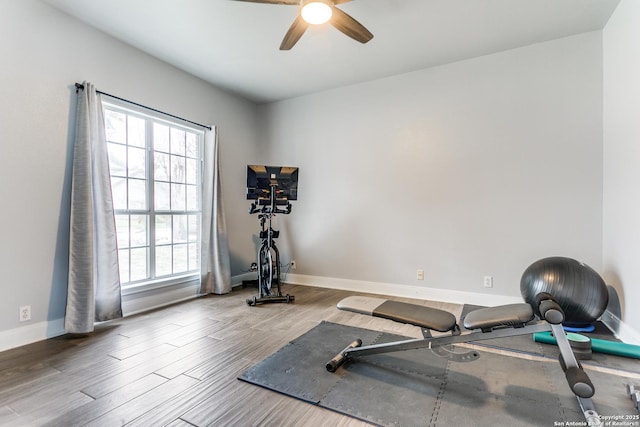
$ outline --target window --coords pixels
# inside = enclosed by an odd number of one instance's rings
[[[121,106],[104,102],[105,124],[116,226],[121,282],[123,287],[147,284],[160,284],[199,273],[200,254],[202,153],[203,135],[201,130],[188,127],[181,123],[169,121],[162,117],[126,109]]]

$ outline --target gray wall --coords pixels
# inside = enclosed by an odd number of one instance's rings
[[[0,116],[2,120],[2,154],[0,158],[0,184],[2,239],[0,246],[0,350],[16,342],[52,335],[59,331],[64,314],[66,295],[71,140],[75,110],[74,83],[89,80],[101,90],[201,123],[219,125],[220,132],[223,184],[229,212],[246,211],[243,180],[246,161],[255,152],[256,108],[254,104],[219,90],[206,83],[151,57],[81,23],[36,0],[1,1],[0,24]],[[247,235],[230,232],[232,252],[246,252]],[[32,305],[32,321],[18,324],[18,308],[23,305]],[[243,217],[228,215],[231,230],[244,229]]]
[[[283,220],[288,240],[283,259],[296,258],[297,274],[496,295],[520,297],[519,280],[524,268],[539,258],[557,255],[575,257],[600,270],[602,252],[602,32],[593,32],[367,83],[260,106],[261,133],[269,144],[269,163],[300,166],[299,198],[291,216]],[[494,276],[494,289],[483,288],[484,275]],[[425,269],[425,281],[416,280],[416,269]]]
[[[295,258],[298,268],[291,277],[324,284],[351,282],[358,290],[374,290],[376,282],[389,285],[385,289],[437,289],[472,300],[474,296],[519,298],[519,275],[533,260],[554,254],[580,258],[604,274],[623,296],[624,320],[640,331],[640,320],[629,304],[638,299],[638,267],[633,255],[638,252],[637,159],[634,142],[639,132],[633,114],[638,111],[637,54],[638,2],[624,0],[604,32],[595,32],[539,44],[386,79],[256,107],[119,42],[35,0],[2,1],[0,20],[0,114],[3,119],[3,151],[0,161],[3,237],[0,246],[0,349],[24,339],[39,339],[59,332],[66,296],[70,156],[75,96],[72,83],[88,79],[102,90],[200,122],[220,126],[223,185],[233,270],[237,281],[255,258],[256,218],[247,214],[248,203],[244,198],[245,165],[251,162],[300,166],[300,197],[291,216],[277,216],[284,263]],[[18,306],[31,304],[34,320],[18,324]],[[483,288],[484,275],[494,276],[494,289]],[[416,269],[425,270],[425,281],[416,280]]]
[[[640,192],[640,123],[639,119],[640,103],[640,1],[623,0],[614,13],[604,31],[604,241],[603,262],[606,282],[615,287],[620,297],[623,321],[635,330],[636,337],[640,337],[640,312],[637,307],[640,296]]]

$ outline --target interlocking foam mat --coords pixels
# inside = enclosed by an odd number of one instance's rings
[[[401,336],[327,322],[323,322],[243,373],[238,379],[374,424],[385,426],[448,426],[457,425],[492,426],[499,425],[522,426],[553,426],[584,421],[577,400],[570,391],[558,361],[537,361],[480,351],[481,358],[473,362],[459,363],[438,357],[426,349],[367,356],[345,364],[334,373],[327,372],[324,365],[353,340],[360,338],[365,345],[407,339]],[[603,416],[636,415],[637,411],[626,391],[627,379],[621,376],[588,371],[596,387],[594,401],[597,411]]]

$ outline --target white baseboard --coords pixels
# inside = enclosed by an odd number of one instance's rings
[[[122,304],[124,317],[129,316],[142,312],[173,304],[198,297],[199,285],[195,284],[188,284],[177,288],[167,288],[159,290],[136,293],[123,296]],[[12,329],[0,332],[0,352],[30,344],[36,342],[63,335],[66,333],[64,327],[64,318],[60,318],[52,320],[29,324]]]
[[[247,280],[256,280],[257,278],[257,273],[255,272],[247,272],[249,273],[245,273],[235,276],[231,277],[232,287],[238,287],[243,285],[243,281]]]
[[[619,318],[607,310],[603,314],[600,319],[614,334],[620,340],[625,343],[635,345],[640,345],[640,334],[632,328],[627,325]]]
[[[286,278],[286,283],[317,287],[375,294],[419,299],[461,304],[471,304],[485,306],[495,306],[522,302],[522,298],[509,296],[477,293],[462,291],[421,287],[417,286],[355,280],[294,274],[289,273]]]
[[[124,317],[129,316],[187,300],[195,298],[199,296],[199,283],[195,283],[176,288],[167,288],[160,291],[150,292],[146,292],[135,295],[127,295],[123,296],[122,305]]]
[[[54,319],[54,320],[39,322],[0,332],[0,352],[58,336],[65,334],[64,327],[64,318]]]
[[[461,291],[419,287],[408,285],[402,285],[334,278],[289,274],[287,278],[287,283],[326,288],[393,296],[438,301],[461,304],[471,304],[485,306],[495,306],[522,302],[522,297],[483,294]],[[616,337],[627,344],[640,345],[640,334],[609,311],[605,311],[600,320],[613,332]]]
[[[494,306],[522,302],[521,297],[485,294],[461,291],[431,288],[375,282],[294,274],[288,273],[287,278],[287,283],[309,286],[358,292],[463,304],[470,304],[488,306]],[[64,318],[27,325],[0,332],[0,351],[7,350],[62,335],[64,334]],[[198,297],[198,288],[191,286],[186,286],[181,288],[160,293],[141,296],[135,298],[123,300],[123,310],[126,316],[190,299]],[[640,345],[640,334],[610,312],[606,311],[601,319],[606,326],[610,328],[619,339],[628,344]],[[242,285],[242,281],[255,279],[255,273],[246,273],[232,277],[232,283],[234,287]]]

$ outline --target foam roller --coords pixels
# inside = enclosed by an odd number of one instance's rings
[[[592,351],[607,354],[638,359],[640,359],[640,346],[633,345],[620,342],[591,338]],[[556,340],[550,332],[540,332],[532,334],[534,341],[549,344],[556,344]]]

